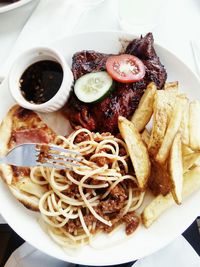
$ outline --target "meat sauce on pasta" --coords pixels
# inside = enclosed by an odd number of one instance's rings
[[[62,246],[73,247],[82,244],[88,243],[94,234],[101,231],[106,232],[110,232],[121,224],[125,224],[125,230],[128,235],[134,232],[138,226],[140,221],[139,217],[134,211],[140,207],[145,194],[138,189],[136,180],[130,163],[126,145],[122,139],[114,136],[109,133],[93,133],[86,129],[81,128],[75,131],[67,138],[60,136],[57,137],[56,143],[61,146],[68,149],[72,149],[80,152],[83,158],[79,166],[75,166],[71,169],[59,170],[41,167],[32,167],[30,176],[32,181],[41,185],[48,186],[48,190],[42,197],[39,202],[39,209],[48,231],[54,240]]]

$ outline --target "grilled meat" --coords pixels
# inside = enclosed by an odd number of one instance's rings
[[[107,132],[116,133],[118,130],[118,116],[121,115],[127,118],[131,116],[137,107],[143,93],[149,82],[154,81],[159,89],[162,89],[167,77],[166,71],[164,67],[161,63],[153,47],[153,37],[152,33],[148,33],[146,36],[138,39],[134,39],[127,47],[125,53],[134,55],[141,59],[145,66],[146,73],[144,78],[139,82],[123,84],[118,82],[116,82],[114,91],[102,101],[94,104],[86,104],[78,100],[73,91],[72,92],[64,111],[70,122],[73,127],[80,125],[92,131]],[[83,51],[77,53],[73,56],[72,69],[75,80],[87,73],[101,71],[105,70],[106,59],[111,55],[99,53],[92,51]]]
[[[75,81],[76,80],[85,74],[93,72],[96,72],[105,70],[106,60],[111,55],[99,53],[94,51],[83,51],[81,52],[75,53],[72,60],[72,70],[74,77]]]

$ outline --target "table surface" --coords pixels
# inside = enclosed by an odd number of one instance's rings
[[[200,38],[200,0],[166,0],[165,9],[162,11],[162,15],[158,23],[153,32],[154,36],[156,42],[172,51],[174,53],[184,61],[194,70],[195,70],[190,43],[191,40]],[[3,65],[7,57],[19,34],[33,9],[33,4],[6,13],[0,14],[0,69]],[[103,3],[85,13],[81,18],[74,31],[75,32],[106,30],[120,30],[117,18],[117,0],[105,0]]]

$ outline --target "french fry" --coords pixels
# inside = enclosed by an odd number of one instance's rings
[[[150,139],[150,135],[147,129],[145,128],[141,134],[142,139],[144,143],[148,146]]]
[[[118,119],[118,124],[120,132],[127,145],[127,146],[130,156],[135,172],[138,183],[139,188],[143,190],[146,187],[147,183],[150,173],[150,162],[148,152],[146,147],[142,140],[141,136],[136,128],[132,122],[121,116]]]
[[[188,145],[189,145],[189,102],[187,99],[187,102],[185,106],[185,110],[183,112],[180,128],[181,137],[182,141],[183,144]]]
[[[154,97],[157,89],[155,84],[152,81],[147,87],[139,103],[138,107],[134,113],[131,120],[134,124],[138,131],[140,132],[143,130],[150,120],[153,113],[153,109]]]
[[[186,104],[186,98],[181,96],[182,95],[178,95],[176,98],[176,104],[175,106],[165,134],[164,137],[163,141],[156,157],[156,161],[157,161],[160,163],[164,163],[166,160],[169,154],[171,146],[175,136],[179,129],[182,117],[183,112]]]
[[[171,82],[165,83],[164,88],[164,90],[169,90],[174,89],[178,90],[178,81],[173,81],[175,82]]]
[[[184,174],[183,179],[183,198],[185,198],[187,197],[200,188],[200,166],[196,166],[196,167],[192,169],[186,173]]]
[[[154,106],[153,125],[149,143],[148,148],[149,151],[151,155],[155,156],[157,153],[162,143],[167,127],[169,119],[171,116],[172,111],[174,106],[175,100],[178,90],[174,89],[170,89],[172,90],[168,90],[164,91],[164,90],[157,91],[155,95]]]
[[[191,167],[192,169],[194,165],[195,168],[196,166],[200,166],[200,158],[198,158],[195,162],[193,166]]]
[[[182,144],[182,156],[184,157],[186,155],[193,153],[194,151],[187,145]]]
[[[180,134],[177,134],[175,138],[174,139],[170,152],[169,161],[169,171],[170,175],[169,175],[171,183],[171,192],[174,199],[177,204],[181,204],[182,200],[182,195],[183,175],[183,169],[182,156],[181,143],[181,139]]]
[[[151,201],[149,205],[145,208],[141,215],[143,224],[147,228],[165,211],[169,208],[173,206],[174,202],[173,197],[171,193],[170,193],[165,196],[161,195],[159,195]],[[184,199],[200,188],[200,167],[198,166],[184,174],[183,179],[183,199]]]
[[[161,195],[159,195],[152,200],[148,206],[146,206],[141,215],[142,222],[145,227],[148,228],[152,225],[152,224],[160,215],[174,204],[174,200],[171,193],[170,193],[165,196]]]
[[[185,173],[192,167],[200,160],[200,152],[193,152],[195,153],[191,153],[183,156],[183,172]]]
[[[189,132],[190,138],[189,136],[190,147],[194,150],[200,150],[200,103],[197,101],[193,101],[190,103],[189,110]]]

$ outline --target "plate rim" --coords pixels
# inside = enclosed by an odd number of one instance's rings
[[[3,13],[13,10],[27,4],[32,1],[38,1],[36,0],[20,0],[19,2],[15,2],[13,3],[7,4],[4,6],[0,7],[0,14]]]

